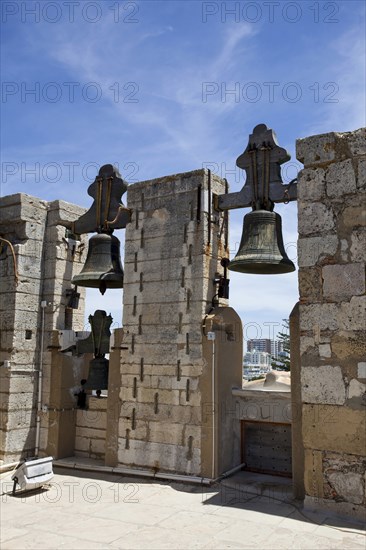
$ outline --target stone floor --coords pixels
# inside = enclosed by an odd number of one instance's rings
[[[359,524],[351,524],[325,514],[312,514],[302,511],[300,503],[292,500],[289,483],[267,475],[265,484],[253,474],[242,472],[211,487],[205,487],[167,482],[148,481],[119,475],[55,468],[56,474],[46,490],[15,496],[11,495],[10,473],[2,475],[1,530],[1,550],[46,549],[222,549],[230,548],[263,549],[339,549],[366,550],[365,533]]]

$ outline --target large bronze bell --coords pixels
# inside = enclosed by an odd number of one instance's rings
[[[107,288],[123,288],[123,269],[121,264],[120,251],[120,242],[118,238],[113,235],[106,233],[100,233],[90,238],[88,252],[85,264],[81,272],[72,278],[72,283],[76,285],[94,288],[98,288],[103,295]]]
[[[245,215],[243,225],[243,232],[239,250],[232,262],[228,266],[229,270],[252,274],[277,274],[288,273],[294,271],[295,267],[293,263],[288,257],[285,251],[283,242],[281,218],[280,215],[272,211],[260,210],[255,210]]]
[[[108,389],[108,378],[109,362],[106,358],[102,357],[98,357],[91,360],[89,364],[89,372],[88,376],[87,381],[84,386],[84,389],[97,390],[101,390]]]

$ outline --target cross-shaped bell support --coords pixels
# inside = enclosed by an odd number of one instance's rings
[[[281,164],[291,159],[287,151],[278,145],[275,133],[264,124],[258,124],[249,138],[249,142],[245,150],[238,158],[236,163],[238,167],[246,171],[246,183],[240,192],[221,195],[218,200],[218,209],[225,210],[252,206],[252,212],[244,217],[242,238],[239,249],[235,257],[228,266],[229,270],[253,274],[280,274],[295,271],[295,266],[286,253],[283,245],[281,216],[273,211],[274,203],[279,202],[288,202],[297,199],[297,192],[295,180],[287,185],[283,184],[281,176]]]
[[[77,354],[89,353],[93,353],[94,357],[89,364],[89,373],[84,389],[97,390],[98,398],[100,395],[100,390],[108,389],[108,381],[109,361],[104,356],[109,353],[110,339],[111,334],[110,327],[113,321],[111,315],[107,315],[105,311],[101,310],[96,310],[94,314],[89,316],[89,320],[91,327],[91,333],[86,339],[77,341],[76,348]]]

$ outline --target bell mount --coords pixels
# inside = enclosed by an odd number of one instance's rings
[[[243,273],[262,274],[280,274],[295,271],[294,263],[287,256],[283,243],[281,218],[279,214],[273,212],[274,204],[281,202],[286,203],[297,199],[296,179],[284,186],[281,175],[281,164],[290,160],[290,156],[286,150],[279,146],[275,133],[264,124],[260,124],[255,127],[245,150],[237,159],[236,165],[246,171],[246,183],[240,192],[222,195],[218,197],[217,205],[220,210],[227,210],[246,207],[252,207],[252,211],[244,217],[242,238],[237,254],[228,266],[229,270]]]
[[[75,235],[94,232],[98,234],[89,239],[89,249],[85,265],[81,272],[72,279],[72,284],[93,288],[98,288],[103,295],[107,288],[123,288],[123,269],[121,264],[119,248],[120,244],[118,238],[112,235],[114,230],[125,228],[131,217],[131,210],[124,206],[121,199],[129,185],[121,178],[118,169],[109,163],[101,167],[94,181],[88,188],[88,194],[95,200],[87,212],[74,221],[61,220],[57,223],[64,226]]]
[[[279,146],[275,132],[264,124],[259,124],[253,129],[253,133],[249,137],[248,145],[242,154],[237,158],[236,165],[246,171],[246,181],[241,191],[218,196],[218,209],[227,210],[251,207],[255,210],[261,209],[273,211],[273,203],[286,203],[297,200],[297,184],[296,179],[287,184],[283,184],[281,173],[281,165],[291,159],[289,153],[283,148]]]

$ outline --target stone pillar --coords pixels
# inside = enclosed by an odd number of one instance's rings
[[[290,346],[291,368],[291,387],[292,431],[292,467],[293,489],[294,497],[300,500],[304,500],[304,452],[302,430],[302,408],[301,385],[300,337],[299,308],[299,302],[294,307],[290,315],[289,323],[290,327]]]
[[[121,366],[121,353],[123,346],[123,328],[113,329],[111,340],[111,349],[109,359],[108,392],[107,417],[106,437],[105,460],[105,465],[115,467],[118,463],[118,431],[120,408],[120,399],[119,399],[121,375],[120,370]]]
[[[203,332],[203,351],[205,362],[205,367],[199,381],[199,388],[201,396],[202,419],[201,446],[202,475],[213,478],[241,464],[241,430],[239,416],[239,409],[236,405],[236,399],[233,395],[233,387],[242,387],[243,365],[243,336],[242,325],[239,315],[230,307],[217,307],[204,319]]]
[[[47,202],[21,194],[2,197],[0,204],[1,235],[13,244],[19,280],[16,286],[13,258],[10,247],[0,242],[2,251],[0,255],[0,275],[1,279],[0,294],[1,324],[0,365],[1,387],[1,423],[2,437],[0,458],[6,462],[15,461],[34,452],[35,438],[35,420],[36,388],[37,382],[36,367],[38,359],[40,312],[42,285],[42,273],[43,240],[47,217]]]
[[[2,441],[0,458],[6,462],[17,461],[19,458],[34,455],[35,443],[36,409],[39,369],[41,357],[40,349],[42,325],[42,300],[49,304],[45,309],[45,331],[43,360],[44,370],[42,404],[49,404],[50,387],[50,354],[47,350],[52,329],[65,329],[66,289],[71,287],[70,281],[74,273],[81,269],[85,255],[77,252],[73,255],[65,236],[65,228],[56,225],[61,216],[67,219],[73,219],[83,213],[84,209],[61,201],[47,202],[22,193],[0,198],[0,235],[13,243],[19,279],[16,286],[11,250],[9,246],[2,246],[0,253],[0,275],[1,279],[0,296],[1,324],[0,355],[1,399],[1,425]],[[40,449],[46,450],[49,418],[45,407],[41,420],[41,434]],[[83,327],[83,297],[74,318],[74,326]]]
[[[342,513],[363,516],[365,503],[366,442],[365,409],[366,402],[365,321],[365,298],[366,206],[365,202],[366,180],[366,143],[365,128],[350,133],[332,133],[310,137],[297,141],[297,158],[305,165],[299,177],[298,190],[300,320],[302,434],[305,451],[305,502],[309,505],[321,505]]]
[[[202,328],[205,316],[212,308],[212,301],[217,291],[213,282],[216,272],[224,273],[219,261],[229,253],[225,247],[227,231],[225,215],[215,209],[215,195],[225,193],[225,181],[204,170],[197,171],[134,184],[128,188],[128,205],[133,211],[132,221],[126,228],[124,302],[123,321],[125,350],[121,350],[120,415],[118,434],[118,463],[128,467],[212,477],[212,461],[204,461],[205,447],[211,448],[212,430],[203,430],[203,415],[212,414],[211,385],[204,380],[211,367],[205,356],[204,344],[206,340]],[[225,360],[222,356],[216,369],[224,369]],[[221,461],[224,468],[231,462]],[[216,463],[214,474],[220,473]],[[240,358],[240,376],[243,362]],[[221,305],[227,305],[223,299]]]

